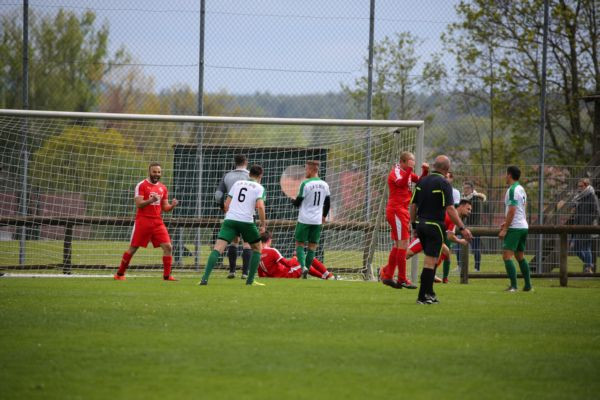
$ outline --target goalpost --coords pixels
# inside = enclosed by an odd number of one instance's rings
[[[180,203],[173,213],[162,213],[173,243],[175,273],[199,271],[204,265],[223,215],[214,199],[214,193],[223,175],[233,168],[234,154],[245,154],[251,164],[261,164],[265,171],[262,183],[266,190],[267,229],[273,232],[273,244],[286,257],[292,257],[297,210],[291,204],[304,177],[304,165],[307,160],[320,160],[320,176],[330,184],[332,205],[317,255],[331,271],[349,278],[373,279],[376,269],[384,265],[391,245],[385,214],[387,195],[386,176],[402,150],[414,152],[419,166],[423,158],[424,132],[423,121],[219,117],[0,110],[0,160],[2,171],[0,190],[0,272],[49,271],[69,273],[114,272],[122,254],[127,248],[135,214],[133,195],[135,185],[147,177],[147,165],[155,160],[163,165],[163,182],[168,188],[170,198],[176,197]],[[162,269],[160,250],[140,249],[133,258],[130,271]]]

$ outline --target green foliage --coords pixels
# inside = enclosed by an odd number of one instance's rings
[[[181,398],[234,399],[377,399],[396,398],[423,399],[541,398],[564,399],[594,398],[600,389],[595,367],[600,349],[589,341],[597,335],[600,318],[597,308],[600,297],[599,280],[570,280],[576,288],[559,288],[556,280],[534,280],[536,293],[504,293],[505,280],[471,280],[470,285],[447,284],[436,288],[442,304],[430,306],[415,305],[416,291],[395,291],[376,283],[339,282],[265,279],[266,287],[244,287],[243,281],[214,276],[207,287],[197,287],[198,277],[163,283],[158,270],[151,278],[129,278],[124,283],[106,279],[0,279],[2,295],[0,335],[11,339],[0,342],[1,383],[4,398],[166,399]],[[397,380],[400,364],[405,385],[381,384]]]
[[[91,11],[84,12],[80,16],[73,12],[60,9],[54,16],[39,16],[31,11],[29,26],[30,35],[28,52],[29,60],[29,103],[31,109],[86,111],[92,110],[97,104],[103,78],[111,70],[110,62],[118,62],[125,55],[122,50],[111,56],[108,49],[108,25],[96,28],[95,14]],[[22,67],[23,57],[22,24],[16,14],[0,16],[0,108],[22,108]]]
[[[449,51],[456,56],[457,94],[482,102],[491,107],[498,127],[509,134],[510,140],[518,140],[525,147],[535,147],[539,133],[539,100],[541,89],[541,58],[543,27],[543,0],[511,1],[476,0],[472,1],[462,1],[456,6],[459,22],[452,24],[443,38]],[[548,48],[547,115],[548,157],[549,161],[569,164],[586,162],[594,151],[600,151],[591,147],[593,135],[600,134],[600,126],[594,126],[591,119],[593,106],[588,110],[579,98],[587,92],[597,92],[600,85],[600,61],[598,57],[598,32],[600,25],[594,0],[550,1],[550,15]]]
[[[82,193],[85,197],[87,215],[114,215],[125,206],[131,203],[133,184],[146,175],[146,163],[137,155],[133,141],[126,138],[114,129],[103,129],[93,126],[70,126],[58,135],[49,137],[39,150],[33,156],[30,171],[32,186],[37,192],[52,193]]]

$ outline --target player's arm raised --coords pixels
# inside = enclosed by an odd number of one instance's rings
[[[264,233],[266,229],[266,218],[265,205],[264,201],[260,198],[256,200],[256,208],[258,212],[259,218],[259,223],[258,225],[260,233]]]
[[[179,204],[177,199],[175,198],[170,202],[170,204],[167,198],[164,198],[161,205],[163,211],[165,212],[169,212],[171,211]]]

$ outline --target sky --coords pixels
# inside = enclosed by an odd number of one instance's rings
[[[205,63],[204,83],[206,92],[226,91],[233,94],[251,94],[257,92],[269,92],[275,94],[297,94],[338,92],[343,84],[352,86],[357,78],[366,74],[365,60],[368,54],[369,16],[369,0],[206,0]],[[154,77],[155,89],[159,90],[178,85],[188,85],[195,90],[198,86],[200,0],[141,1],[127,0],[30,0],[30,9],[38,13],[56,13],[60,7],[80,13],[89,8],[97,14],[98,22],[108,24],[110,31],[110,46],[113,51],[123,46],[143,68],[144,74]],[[375,41],[402,31],[409,31],[424,40],[416,51],[423,61],[427,60],[432,52],[441,51],[440,35],[455,18],[454,6],[457,0],[377,0],[375,12]],[[21,2],[17,0],[0,0],[0,13],[21,8]],[[449,56],[444,61],[450,67],[453,63]]]

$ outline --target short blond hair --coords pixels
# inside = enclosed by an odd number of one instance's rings
[[[400,155],[400,160],[404,162],[405,162],[412,158],[415,158],[414,154],[408,151],[403,151]]]

